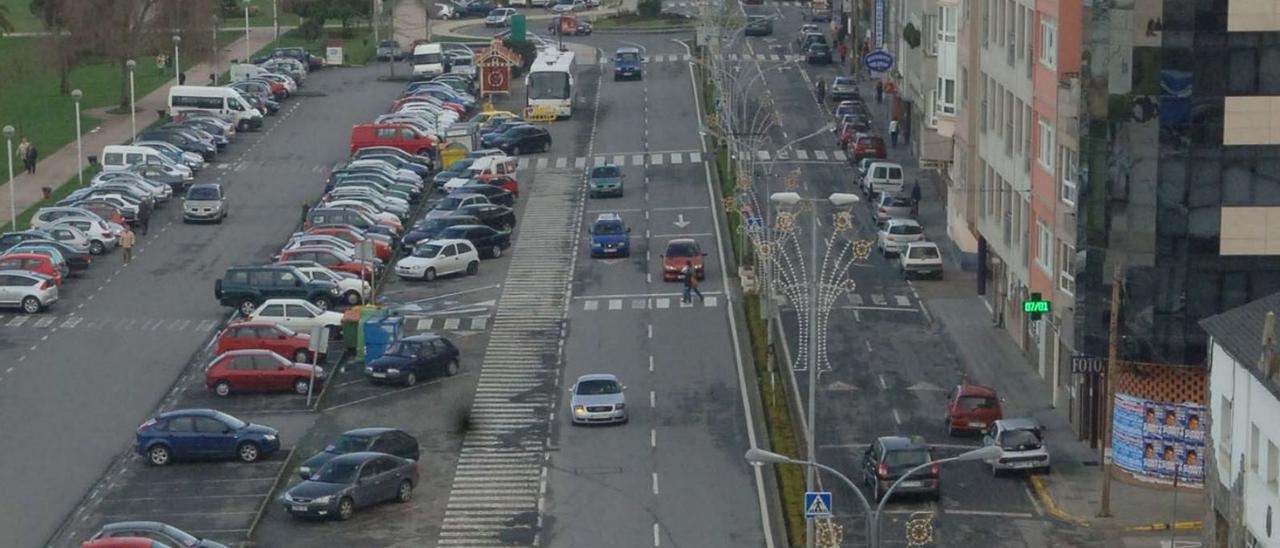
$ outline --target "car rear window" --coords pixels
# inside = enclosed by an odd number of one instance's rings
[[[991,398],[979,396],[963,396],[958,399],[957,405],[961,408],[970,410],[979,409],[990,409],[996,407],[996,402]]]
[[[187,199],[192,200],[219,200],[219,193],[217,189],[208,187],[192,187],[188,192]]]
[[[922,228],[917,225],[895,225],[890,228],[889,233],[897,235],[916,235],[922,233]]]
[[[909,466],[916,466],[930,462],[930,456],[928,451],[924,449],[910,449],[906,450],[889,451],[884,458],[886,464],[892,467]]]
[[[851,78],[845,77],[837,77],[834,82],[835,85],[853,85],[855,81]]]
[[[910,250],[909,257],[916,259],[935,259],[940,257],[938,249],[932,246],[913,246]]]
[[[593,168],[593,177],[615,177],[619,176],[619,168],[616,166],[603,166],[599,167]]]
[[[597,234],[622,234],[624,231],[621,223],[614,221],[602,221],[595,224],[594,231]]]

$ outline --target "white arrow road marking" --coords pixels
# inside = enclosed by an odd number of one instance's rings
[[[678,214],[678,219],[672,223],[680,229],[687,227],[691,223],[685,220],[682,214]]]

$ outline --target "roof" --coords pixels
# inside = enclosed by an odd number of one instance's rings
[[[1213,338],[1213,342],[1223,349],[1260,379],[1266,378],[1265,373],[1258,370],[1258,362],[1262,355],[1262,329],[1267,312],[1273,312],[1280,316],[1280,293],[1275,293],[1216,315],[1200,320],[1199,325]],[[1272,391],[1278,392],[1273,384]]]
[[[376,436],[391,431],[397,431],[397,429],[387,427],[365,427],[361,428],[355,429],[344,432],[343,435],[362,436]]]
[[[1028,418],[1014,418],[1012,419],[1001,419],[994,422],[1009,430],[1040,430],[1042,427],[1039,422],[1034,419]]]
[[[619,381],[615,374],[588,374],[586,375],[582,375],[578,377],[577,382],[588,381]]]
[[[617,48],[616,53],[638,53],[641,51],[636,47],[625,46]]]
[[[978,396],[994,398],[997,397],[996,392],[993,388],[980,385],[973,385],[965,384],[959,386],[960,394],[962,396]]]

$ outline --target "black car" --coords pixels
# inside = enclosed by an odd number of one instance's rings
[[[456,375],[460,371],[459,351],[449,340],[435,335],[426,334],[408,337],[392,342],[381,356],[370,362],[364,369],[364,376],[373,382],[394,382],[412,386],[420,379],[431,373],[441,372],[449,376]]]
[[[753,15],[748,17],[744,30],[744,35],[749,36],[770,36],[773,32],[773,23],[771,19],[766,16]]]
[[[200,154],[205,161],[210,161],[214,159],[217,153],[216,147],[212,145],[169,130],[148,130],[140,133],[136,139],[140,141],[153,140],[171,143],[185,151]]]
[[[402,248],[407,252],[419,243],[433,239],[442,231],[450,226],[480,223],[479,219],[473,216],[465,215],[449,215],[420,221],[407,231],[401,241]]]
[[[419,477],[419,466],[417,462],[387,454],[374,452],[356,452],[339,456],[331,460],[317,471],[311,478],[289,489],[280,499],[286,510],[295,517],[335,518],[341,520],[350,519],[357,508],[387,501],[406,503],[410,501]]]
[[[521,119],[505,119],[492,126],[481,126],[479,130],[479,134],[481,138],[480,145],[482,149],[486,149],[497,148],[492,143],[502,135],[514,128],[522,126],[533,126],[528,122]]]
[[[480,255],[488,254],[490,258],[500,257],[503,250],[511,245],[510,237],[511,233],[507,231],[499,231],[489,226],[480,224],[472,225],[457,225],[444,229],[437,238],[442,239],[464,239],[470,241]]]
[[[509,207],[488,203],[463,206],[454,211],[454,215],[469,215],[478,218],[481,223],[497,230],[510,230],[514,228],[516,221],[513,209]]]
[[[521,125],[512,128],[492,139],[488,146],[499,148],[504,152],[513,156],[518,156],[522,152],[548,151],[552,143],[551,135],[546,128],[532,125]]]
[[[5,251],[21,243],[31,240],[47,240],[51,238],[49,234],[43,231],[34,229],[25,231],[11,232],[0,234],[0,252]]]
[[[449,167],[438,172],[433,177],[433,184],[437,187],[441,187],[451,179],[465,176],[470,166],[474,163],[475,159],[467,158],[454,161]]]
[[[501,187],[491,183],[492,179],[472,179],[462,186],[458,188],[459,191],[476,194],[480,194],[486,196],[491,203],[508,207],[514,207],[515,195],[509,191]]]
[[[260,64],[273,58],[286,57],[294,59],[306,64],[309,70],[314,70],[326,67],[323,58],[312,54],[300,47],[286,47],[284,48],[276,48],[269,56],[256,58],[251,61],[255,64]]]
[[[887,436],[879,438],[866,449],[862,461],[863,484],[871,487],[876,501],[881,500],[889,488],[908,471],[933,460],[931,450],[922,437]],[[941,486],[939,468],[935,465],[915,472],[894,490],[894,495],[907,494],[925,494],[935,499],[939,499]]]
[[[465,4],[463,9],[462,16],[467,17],[485,17],[491,11],[499,7],[496,3],[489,0],[473,0]]]
[[[303,480],[307,480],[324,465],[339,455],[358,452],[369,451],[388,454],[405,459],[417,461],[420,456],[418,441],[410,435],[398,429],[379,427],[368,427],[348,431],[342,434],[322,451],[315,454],[303,462],[298,469],[298,474]]]
[[[833,60],[830,45],[815,43],[808,47],[806,55],[806,61],[810,64],[831,64]]]

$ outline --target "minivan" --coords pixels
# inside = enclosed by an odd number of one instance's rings
[[[642,79],[642,58],[640,50],[634,47],[621,47],[616,50],[614,61],[614,80],[617,81],[623,79]]]
[[[221,279],[215,281],[214,295],[222,306],[234,306],[246,317],[254,312],[261,303],[269,299],[278,298],[294,298],[305,299],[323,310],[327,310],[337,301],[340,294],[338,286],[330,281],[309,278],[292,266],[272,265],[261,266],[234,266],[227,269]]]
[[[191,169],[185,165],[178,164],[169,157],[150,147],[122,145],[108,145],[103,148],[100,159],[103,171],[124,171],[135,165],[150,164],[169,166],[187,178],[191,177],[192,173]]]
[[[240,130],[261,128],[263,122],[262,113],[252,106],[233,88],[206,86],[174,86],[169,89],[168,108],[170,116],[176,116],[182,112],[193,110],[211,112],[231,117]]]
[[[423,133],[416,128],[406,123],[366,124],[352,125],[350,144],[350,152],[354,152],[362,148],[373,146],[391,146],[409,153],[421,156],[432,156],[438,141],[434,136]]]
[[[884,192],[897,194],[902,192],[904,188],[903,171],[900,164],[892,162],[872,162],[868,167],[865,175],[862,179],[862,189],[868,196]]]
[[[414,77],[430,77],[440,75],[448,71],[440,43],[428,43],[414,46],[411,62]]]
[[[225,195],[220,184],[214,183],[206,183],[191,186],[183,200],[183,209],[182,218],[184,223],[196,221],[212,221],[220,224],[228,215]]]

